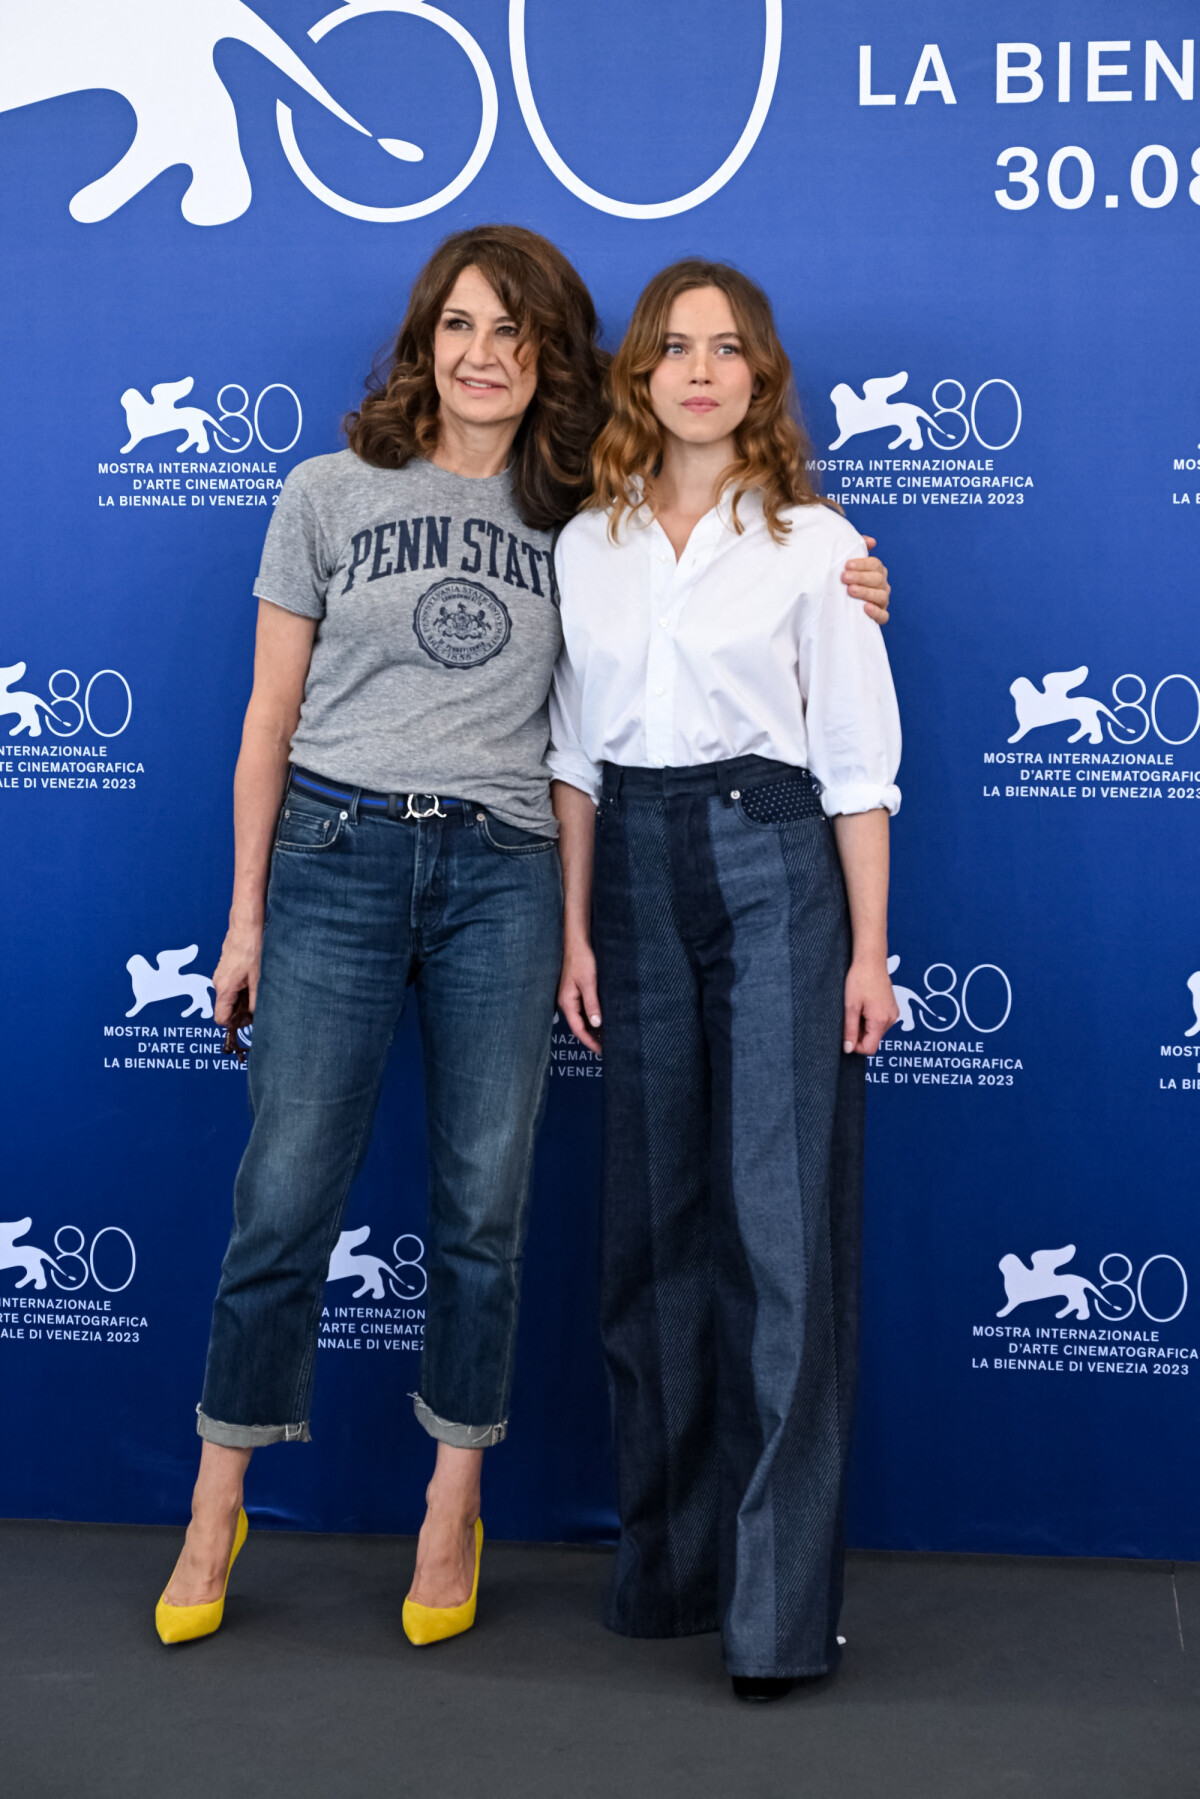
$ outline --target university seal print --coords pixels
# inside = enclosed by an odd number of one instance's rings
[[[448,578],[436,584],[418,601],[414,616],[414,630],[423,649],[434,659],[448,667],[465,668],[481,665],[496,655],[505,647],[511,633],[511,618],[503,602],[478,583]]]

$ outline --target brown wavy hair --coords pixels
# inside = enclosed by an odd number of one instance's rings
[[[415,456],[431,454],[437,445],[439,399],[434,376],[434,334],[442,309],[459,275],[474,266],[493,289],[538,357],[537,388],[514,439],[511,462],[516,507],[529,528],[546,530],[566,522],[587,498],[591,487],[590,448],[605,415],[604,387],[608,356],[597,346],[599,327],[594,304],[582,278],[554,244],[535,232],[513,225],[481,225],[444,239],[415,279],[394,346],[372,369],[364,399],[342,422],[351,448],[362,460],[377,467],[402,468]]]
[[[784,507],[827,503],[807,465],[813,450],[800,418],[790,362],[778,336],[769,300],[761,288],[742,272],[724,263],[687,259],[668,266],[652,279],[638,299],[627,333],[608,371],[612,410],[592,449],[592,492],[585,504],[610,511],[609,534],[615,542],[624,513],[636,509],[630,486],[635,477],[641,479],[643,503],[655,504],[655,482],[661,463],[664,429],[650,405],[649,379],[664,355],[671,307],[682,294],[700,288],[716,287],[728,298],[745,356],[755,378],[748,412],[734,434],[735,456],[720,478],[723,492],[731,488],[734,529],[743,530],[737,515],[738,502],[751,490],[759,490],[771,536],[781,542],[791,527],[781,516]]]

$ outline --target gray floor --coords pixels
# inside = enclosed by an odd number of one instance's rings
[[[764,1709],[731,1699],[713,1638],[634,1644],[610,1636],[595,1621],[608,1556],[569,1548],[486,1547],[478,1627],[460,1641],[417,1652],[402,1639],[398,1615],[413,1553],[408,1540],[253,1533],[236,1571],[222,1632],[205,1642],[166,1651],[154,1636],[151,1613],[180,1539],[167,1530],[13,1522],[0,1524],[0,1795],[33,1799],[343,1799],[428,1793],[434,1799],[761,1799],[1188,1799],[1200,1794],[1200,1566],[1171,1564],[858,1554],[851,1559],[843,1628],[850,1642],[838,1680]]]

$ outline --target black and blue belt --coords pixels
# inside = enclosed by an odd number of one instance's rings
[[[348,808],[355,804],[361,810],[371,811],[401,822],[440,818],[464,821],[471,804],[460,798],[434,794],[410,792],[385,792],[363,788],[351,788],[293,764],[290,773],[290,788]]]

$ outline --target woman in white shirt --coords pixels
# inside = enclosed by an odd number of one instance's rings
[[[607,1622],[625,1635],[667,1636],[719,1629],[736,1694],[766,1700],[835,1667],[841,1584],[843,1473],[854,1384],[865,1060],[898,1016],[885,963],[889,816],[895,809],[901,732],[880,628],[841,595],[840,568],[863,541],[811,485],[787,361],[762,290],[728,266],[691,261],[669,267],[645,289],[612,369],[613,413],[593,452],[595,500],[564,529],[556,551],[565,645],[551,698],[553,780],[566,887],[566,944],[559,1004],[578,1039],[605,1054],[605,1198],[602,1325],[614,1404],[621,1532]]]

